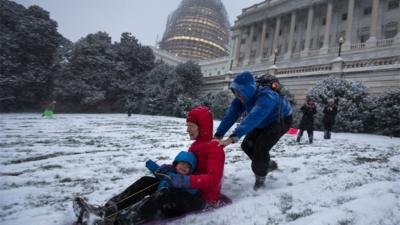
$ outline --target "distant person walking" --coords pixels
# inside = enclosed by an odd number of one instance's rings
[[[52,101],[51,103],[47,105],[43,113],[42,112],[42,117],[48,118],[52,118],[54,113],[56,101]]]
[[[297,137],[297,142],[301,143],[300,142],[301,139],[305,129],[307,132],[310,144],[314,143],[313,142],[314,120],[314,116],[317,112],[315,103],[312,99],[308,99],[306,104],[301,107],[301,112],[302,110],[303,114],[299,127],[300,131]]]
[[[333,99],[328,99],[327,104],[324,108],[323,112],[324,114],[323,118],[324,132],[324,139],[329,139],[331,138],[331,134],[332,128],[335,122],[335,118],[338,110],[337,111],[337,106],[335,100]]]

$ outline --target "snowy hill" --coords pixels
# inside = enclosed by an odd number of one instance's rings
[[[88,197],[91,203],[101,204],[140,177],[149,174],[143,163],[148,159],[156,160],[160,163],[169,163],[178,152],[187,148],[191,142],[185,132],[185,119],[163,117],[135,115],[129,118],[122,114],[57,114],[54,119],[43,119],[37,114],[0,114],[0,225],[70,225],[74,218],[70,199],[78,195]],[[226,149],[226,162],[222,192],[233,199],[233,204],[207,214],[193,215],[184,218],[172,224],[281,225],[287,224],[306,225],[356,225],[400,225],[400,138],[361,134],[333,133],[333,140],[323,140],[321,132],[315,132],[315,143],[311,145],[307,144],[296,144],[294,136],[286,135],[271,152],[272,157],[277,160],[280,168],[267,176],[267,188],[256,192],[252,190],[254,179],[250,167],[250,162],[237,144],[230,146]]]

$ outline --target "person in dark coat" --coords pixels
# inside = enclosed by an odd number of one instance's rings
[[[297,142],[300,142],[301,138],[303,134],[304,130],[306,130],[308,135],[310,145],[311,144],[313,143],[314,119],[314,115],[317,113],[316,109],[316,105],[314,101],[310,99],[309,99],[306,104],[301,107],[301,112],[302,110],[303,114],[299,127],[300,130],[297,138]]]
[[[253,187],[256,190],[265,186],[265,181],[267,173],[277,168],[277,163],[270,159],[269,151],[290,128],[292,121],[292,108],[287,98],[279,94],[278,91],[280,84],[277,78],[271,75],[266,75],[271,84],[257,87],[255,79],[251,73],[247,71],[236,76],[231,85],[231,89],[235,97],[231,103],[214,136],[219,141],[221,146],[226,146],[230,144],[238,142],[241,137],[245,135],[241,147],[251,160],[251,166],[252,170],[255,175],[255,183]],[[246,112],[248,113],[228,138],[222,140],[225,134],[241,116]]]
[[[324,139],[330,139],[331,137],[331,131],[333,126],[335,122],[335,118],[337,113],[337,106],[334,100],[335,99],[328,99],[327,104],[324,108],[323,112],[324,114],[323,118],[324,132]]]

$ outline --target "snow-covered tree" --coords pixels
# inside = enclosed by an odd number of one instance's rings
[[[13,110],[39,109],[41,103],[48,100],[51,91],[52,75],[51,70],[54,63],[55,55],[61,39],[61,35],[57,31],[57,23],[49,17],[49,13],[38,6],[31,6],[27,8],[14,2],[2,0],[0,6],[0,102],[0,111]]]
[[[400,89],[391,89],[376,98],[373,105],[371,107],[371,113],[368,121],[367,122],[372,128],[374,132],[386,135],[400,137]]]
[[[182,63],[177,65],[175,69],[177,76],[177,81],[186,96],[193,98],[197,98],[199,95],[200,88],[202,85],[202,77],[203,77],[200,66],[192,61],[187,61],[189,62]]]
[[[213,114],[214,119],[222,119],[229,105],[230,101],[227,91],[219,91],[221,92],[213,93],[208,93],[206,96],[202,97],[203,101],[203,104],[208,106],[212,112]]]

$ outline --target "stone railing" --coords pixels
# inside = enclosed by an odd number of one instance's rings
[[[333,47],[328,49],[328,53],[338,53],[339,51],[339,47]]]
[[[325,64],[323,65],[308,66],[300,67],[296,67],[284,69],[277,69],[279,70],[275,73],[278,75],[286,75],[297,74],[308,73],[312,73],[319,72],[317,73],[326,72],[332,71],[332,65],[330,64]]]
[[[383,47],[385,47],[393,45],[394,41],[394,40],[392,37],[391,39],[387,39],[379,40],[377,41],[376,45],[378,48]]]
[[[351,50],[356,49],[364,49],[365,47],[365,43],[354,43],[356,44],[351,44],[350,49],[353,49]]]
[[[379,66],[392,65],[396,64],[400,64],[400,57],[389,57],[391,58],[372,59],[368,60],[356,61],[345,62],[344,65],[344,69],[354,69],[366,67]]]
[[[257,4],[256,4],[247,8],[242,9],[242,13],[247,13],[245,12],[251,11],[258,8],[263,7],[263,6],[268,4],[268,2],[262,2]]]

